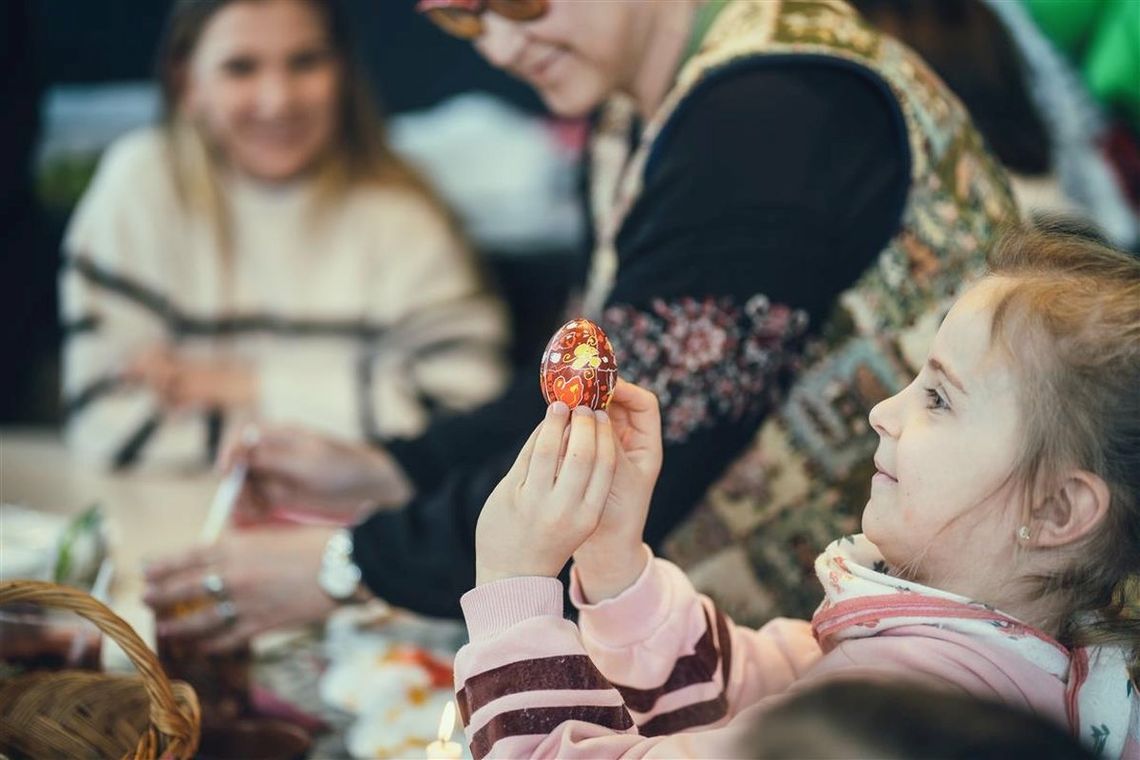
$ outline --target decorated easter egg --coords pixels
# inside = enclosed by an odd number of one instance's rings
[[[605,333],[596,323],[584,318],[577,318],[566,323],[554,334],[547,346],[540,366],[540,385],[547,404],[562,400],[570,409],[583,404],[595,410],[607,408],[617,380],[617,368],[613,350]]]

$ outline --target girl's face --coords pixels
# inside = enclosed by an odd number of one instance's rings
[[[862,522],[864,533],[878,547],[895,573],[963,595],[991,601],[1000,583],[1008,581],[1008,563],[1014,555],[1019,511],[1014,505],[1018,490],[1011,475],[1021,449],[1022,433],[1015,375],[1003,351],[991,350],[990,329],[994,299],[1003,286],[1000,280],[988,279],[973,287],[955,304],[940,327],[927,362],[913,382],[897,394],[875,406],[868,418],[881,439],[875,456],[876,473]]]
[[[616,91],[626,87],[632,77],[646,24],[644,8],[651,5],[638,0],[551,0],[546,15],[532,21],[516,22],[490,12],[483,14],[484,33],[476,40],[475,47],[488,61],[527,82],[537,90],[552,112],[569,117],[584,115],[600,105]]]
[[[203,127],[210,140],[236,168],[260,180],[275,182],[287,181],[310,169],[332,143],[338,130],[341,65],[331,45],[323,18],[313,4],[300,0],[247,0],[226,5],[209,20],[189,61],[183,110]]]

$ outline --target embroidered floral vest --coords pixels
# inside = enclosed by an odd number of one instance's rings
[[[645,165],[658,135],[693,88],[719,70],[768,56],[792,54],[827,58],[865,69],[889,86],[906,121],[911,157],[912,182],[898,232],[871,267],[841,297],[810,350],[778,413],[769,415],[749,449],[708,493],[704,502],[667,541],[666,553],[739,622],[757,624],[775,615],[809,616],[823,595],[812,571],[815,558],[836,536],[859,531],[859,517],[867,499],[877,438],[866,420],[871,406],[908,383],[922,363],[940,320],[964,284],[982,272],[987,249],[1000,225],[1018,216],[1003,171],[985,149],[963,106],[921,59],[902,44],[866,25],[850,6],[836,0],[735,0],[722,9],[630,156],[627,145],[634,112],[627,100],[613,100],[604,112],[591,147],[593,207],[597,244],[585,300],[587,314],[600,312],[618,264],[613,242],[627,213],[640,194]]]

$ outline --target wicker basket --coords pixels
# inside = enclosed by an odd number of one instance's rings
[[[71,587],[39,581],[13,581],[0,583],[0,605],[26,601],[45,607],[73,611],[94,623],[102,632],[118,644],[137,668],[139,675],[120,675],[81,671],[34,672],[0,683],[0,754],[37,758],[126,758],[130,760],[156,760],[160,758],[191,758],[198,747],[200,718],[198,700],[192,688],[186,683],[169,681],[155,656],[132,628],[100,602]]]

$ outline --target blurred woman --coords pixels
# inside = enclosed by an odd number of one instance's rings
[[[499,354],[506,337],[503,313],[481,284],[472,259],[431,190],[388,147],[366,84],[353,65],[343,13],[336,3],[319,0],[185,0],[175,5],[160,51],[159,70],[165,113],[161,127],[125,136],[108,151],[66,234],[62,300],[66,332],[64,385],[68,441],[74,448],[117,468],[143,463],[183,464],[208,461],[224,422],[250,417],[310,427],[357,440],[418,434],[436,410],[469,408],[499,392],[504,376]]]

